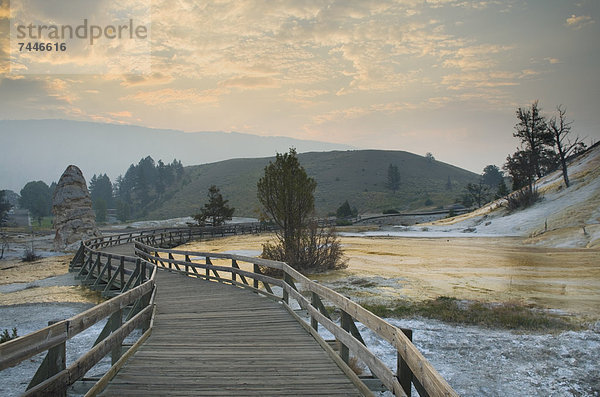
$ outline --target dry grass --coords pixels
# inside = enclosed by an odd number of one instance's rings
[[[422,302],[414,302],[400,301],[389,307],[382,305],[364,305],[367,309],[380,316],[387,317],[406,317],[419,316],[436,319],[449,323],[475,325],[487,327],[534,331],[554,331],[580,329],[580,325],[576,323],[569,317],[561,316],[532,308],[516,303],[486,304],[479,302],[472,302],[460,301],[454,298],[442,296],[435,299]]]
[[[0,293],[0,305],[12,305],[26,303],[73,302],[99,303],[103,300],[99,291],[93,291],[88,288],[81,286],[63,286],[41,287],[32,285],[18,291],[9,293]],[[73,256],[67,255],[68,256],[49,257],[36,260],[32,262],[23,262],[19,259],[7,260],[0,261],[0,285],[4,285],[16,283],[29,283],[51,277],[63,275],[68,273],[68,265]]]
[[[19,259],[4,260],[0,262],[0,268],[1,272],[0,281],[0,285],[4,284],[19,283],[24,283],[68,273],[68,269],[69,263],[72,258],[71,254],[64,256],[60,256],[44,258],[31,262],[23,262]]]
[[[32,287],[10,293],[4,294],[0,293],[0,305],[13,305],[27,303],[73,302],[100,304],[103,300],[100,291],[95,291],[83,286],[54,286],[52,287]]]

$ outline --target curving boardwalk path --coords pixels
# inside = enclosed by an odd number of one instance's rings
[[[256,395],[267,396],[298,395],[357,396],[361,394],[350,380],[304,328],[278,303],[245,289],[219,283],[201,280],[159,270],[157,277],[156,313],[152,334],[118,373],[100,396],[147,396]],[[132,255],[133,247],[121,246],[106,250],[117,253]]]

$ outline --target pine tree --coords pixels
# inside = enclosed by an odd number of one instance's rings
[[[400,176],[397,165],[390,164],[388,167],[387,174],[387,178],[386,187],[394,192],[396,192],[398,189],[400,185]]]
[[[228,200],[224,200],[217,187],[213,184],[209,189],[208,196],[209,200],[200,211],[201,212],[192,216],[201,225],[209,222],[213,227],[222,225],[225,221],[231,219],[235,209],[227,206]]]
[[[276,233],[276,241],[263,244],[263,257],[270,259],[284,261],[289,265],[299,270],[321,271],[345,266],[339,240],[332,229],[326,230],[318,227],[317,222],[312,219],[314,212],[314,194],[317,184],[313,178],[308,177],[305,170],[299,163],[295,149],[290,149],[289,153],[277,154],[275,162],[271,162],[265,167],[264,176],[257,182],[258,198],[263,207],[265,215],[279,227]]]
[[[509,193],[508,189],[505,183],[504,178],[502,178],[497,187],[497,191],[495,197],[497,199],[507,196]]]
[[[533,184],[536,177],[540,178],[554,166],[556,158],[556,153],[552,150],[553,138],[547,127],[547,123],[545,117],[541,115],[538,105],[538,101],[534,101],[530,108],[518,108],[516,114],[518,119],[513,136],[520,139],[521,147],[513,156],[508,158],[505,167],[513,178],[513,188],[519,188],[527,184],[532,191]],[[520,182],[515,184],[515,181]]]
[[[0,226],[4,225],[5,222],[7,217],[8,213],[12,207],[12,206],[8,201],[5,196],[6,195],[6,191],[4,190],[0,190]]]
[[[492,188],[497,187],[501,180],[503,179],[503,175],[499,168],[495,165],[487,165],[483,170],[482,179],[483,177],[483,183]]]
[[[337,209],[336,213],[336,217],[339,218],[346,218],[351,217],[353,216],[353,212],[351,207],[350,206],[348,201],[347,200]]]
[[[41,221],[44,216],[50,215],[52,206],[52,197],[50,188],[44,181],[33,181],[27,183],[20,192],[20,197],[19,202],[21,207],[28,209],[33,217],[37,219],[39,224],[41,225]]]

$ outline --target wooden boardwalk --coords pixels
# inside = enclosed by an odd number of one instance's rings
[[[357,388],[313,338],[280,304],[251,291],[224,284],[202,280],[160,270],[156,278],[157,291],[155,316],[152,334],[118,373],[100,395],[111,396],[238,395],[278,396],[283,395],[337,395],[352,396],[361,395]],[[123,252],[123,245],[118,251]]]
[[[195,238],[263,230],[255,225],[242,225],[226,229],[186,228],[153,229],[94,238],[82,242],[69,267],[84,284],[112,298],[79,314],[0,345],[0,371],[20,364],[34,356],[46,352],[45,357],[32,379],[24,396],[63,395],[73,386],[86,390],[86,396],[253,395],[271,396],[288,395],[373,395],[371,390],[388,390],[398,396],[410,396],[413,386],[421,396],[442,397],[459,397],[456,392],[425,358],[410,340],[411,331],[397,328],[340,294],[309,279],[285,263],[238,255],[168,249]],[[66,359],[67,342],[88,328],[107,319],[93,346],[67,366]],[[360,323],[393,348],[398,360],[393,368],[380,360],[380,351],[370,351],[355,323]],[[112,367],[99,379],[84,377],[105,356],[111,356]],[[371,374],[360,378],[347,366],[356,359],[359,366],[366,366]],[[322,326],[335,338],[336,353],[317,333]],[[140,336],[132,335],[136,343],[123,345],[123,340],[135,329],[142,329]],[[299,318],[290,305],[299,306],[309,315],[306,319]],[[277,271],[280,277],[264,275],[265,268]]]

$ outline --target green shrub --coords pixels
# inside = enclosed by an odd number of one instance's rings
[[[532,189],[527,187],[515,192],[507,197],[507,206],[510,211],[515,210],[524,209],[532,205],[540,199],[540,195],[536,187]]]
[[[1,334],[0,332],[0,344],[17,338],[18,337],[17,333],[17,329],[15,326],[12,330],[12,334],[9,334],[9,332],[6,328]]]
[[[32,262],[37,260],[41,258],[41,256],[38,256],[35,252],[34,250],[27,248],[25,251],[23,256],[22,259],[23,262]]]
[[[451,297],[441,296],[432,300],[414,303],[406,301],[396,301],[392,307],[379,304],[363,304],[366,309],[381,317],[403,317],[420,316],[440,320],[448,323],[477,325],[487,327],[495,327],[524,330],[561,330],[578,329],[577,325],[563,317],[531,309],[522,305],[508,303],[500,304],[489,304],[478,302],[464,302]]]

